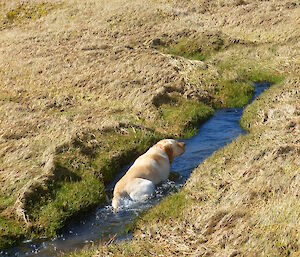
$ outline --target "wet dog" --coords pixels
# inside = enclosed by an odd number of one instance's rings
[[[178,142],[172,139],[165,139],[160,141],[149,149],[146,153],[137,158],[134,163],[123,177],[119,180],[115,186],[113,196],[112,205],[116,213],[123,197],[129,197],[135,201],[144,201],[150,197],[154,193],[155,185],[167,179],[170,173],[171,164],[174,158],[179,156],[185,152],[185,142]]]

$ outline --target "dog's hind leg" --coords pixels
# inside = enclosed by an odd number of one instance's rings
[[[155,186],[153,182],[149,180],[141,178],[134,178],[130,184],[130,188],[127,189],[127,191],[131,199],[135,201],[144,201],[149,198],[151,197],[155,190]]]

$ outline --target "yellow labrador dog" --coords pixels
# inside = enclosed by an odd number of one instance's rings
[[[179,156],[185,152],[185,142],[178,142],[172,139],[165,139],[160,141],[149,149],[146,153],[137,158],[134,163],[123,177],[115,185],[112,203],[115,213],[118,209],[122,197],[128,196],[135,201],[143,201],[149,198],[154,193],[155,185],[167,179],[169,175],[171,164],[174,158]]]

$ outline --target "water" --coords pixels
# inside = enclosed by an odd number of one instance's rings
[[[168,181],[159,186],[154,197],[145,203],[141,204],[137,204],[128,200],[126,208],[121,209],[117,214],[114,214],[110,205],[100,206],[78,222],[71,224],[62,232],[60,236],[52,240],[46,239],[22,242],[19,246],[6,251],[0,252],[0,256],[55,256],[65,252],[72,251],[79,249],[89,244],[93,244],[103,240],[107,241],[112,240],[123,240],[132,237],[123,231],[141,211],[147,209],[156,204],[165,196],[178,190],[184,183],[190,175],[192,170],[215,151],[229,143],[237,137],[245,133],[239,125],[239,121],[242,115],[243,108],[232,108],[228,109],[218,110],[213,117],[202,125],[199,129],[197,135],[189,139],[185,140],[186,146],[186,152],[172,163],[172,171],[177,174],[175,181]],[[254,99],[271,85],[268,83],[257,83],[255,87]],[[108,195],[111,195],[114,185],[130,166],[126,166],[123,170],[107,188]]]

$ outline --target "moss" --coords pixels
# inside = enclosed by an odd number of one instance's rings
[[[79,181],[64,183],[60,185],[56,185],[56,187],[61,186],[56,191],[53,199],[43,205],[39,205],[31,214],[31,217],[34,221],[36,227],[42,231],[36,231],[39,235],[44,234],[45,236],[52,237],[56,236],[56,232],[63,227],[68,219],[81,212],[86,211],[95,206],[105,201],[105,192],[103,183],[93,176],[86,176],[85,178]]]
[[[240,80],[246,81],[250,81],[255,83],[260,82],[268,82],[272,84],[277,84],[281,83],[284,79],[284,75],[279,74],[273,70],[269,70],[262,67],[256,67],[256,68],[251,65],[250,64],[248,69],[244,68],[245,69],[238,69],[237,73]]]
[[[178,98],[174,97],[169,103],[162,104],[159,108],[161,114],[161,118],[162,118],[167,127],[171,127],[173,132],[178,136],[190,137],[196,134],[198,125],[202,123],[212,116],[214,112],[212,108],[198,101],[192,100],[186,100],[182,98]]]
[[[198,46],[197,43],[187,39],[184,39],[180,41],[171,45],[166,49],[164,50],[168,53],[173,55],[185,57],[185,58],[193,60],[198,60],[202,61],[206,59],[208,54],[203,52]]]
[[[214,101],[214,106],[218,108],[237,108],[245,106],[245,105],[251,101],[253,93],[254,93],[254,86],[249,83],[236,81],[230,81],[226,80],[220,82],[216,89]]]
[[[1,193],[0,194],[0,211],[5,210],[5,209],[13,204],[15,200],[14,197],[10,196],[7,196]]]
[[[62,5],[47,3],[36,3],[34,4],[22,3],[6,13],[6,15],[4,23],[9,24],[21,24],[28,21],[32,20],[36,20],[42,17],[47,15],[48,13]]]
[[[158,222],[161,222],[167,219],[179,219],[181,216],[182,211],[185,207],[190,205],[191,203],[191,199],[187,197],[186,193],[183,190],[179,192],[169,196],[162,200],[160,204],[151,209],[143,215],[142,215],[140,219],[137,223],[137,227],[140,227],[144,225],[142,224],[149,223],[154,224]]]
[[[0,215],[0,249],[3,249],[11,246],[17,242],[23,239],[24,237],[25,230],[21,223],[18,222],[12,219],[10,219]]]
[[[210,33],[206,34],[201,37],[193,36],[189,36],[183,37],[175,41],[168,44],[162,43],[164,44],[160,44],[157,48],[163,52],[177,56],[181,56],[188,59],[192,60],[196,60],[203,61],[208,59],[212,55],[217,52],[225,48],[226,41],[224,37],[219,31],[215,33]]]
[[[283,81],[283,76],[277,73],[272,70],[268,70],[264,68],[259,66],[255,66],[250,63],[246,65],[241,65],[237,62],[232,61],[225,61],[218,64],[218,73],[221,75],[216,80],[217,87],[215,88],[214,97],[213,103],[216,108],[230,108],[243,107],[251,101],[254,91],[254,87],[253,83],[263,82],[267,82],[273,84],[279,83]],[[231,75],[235,79],[228,79]]]

